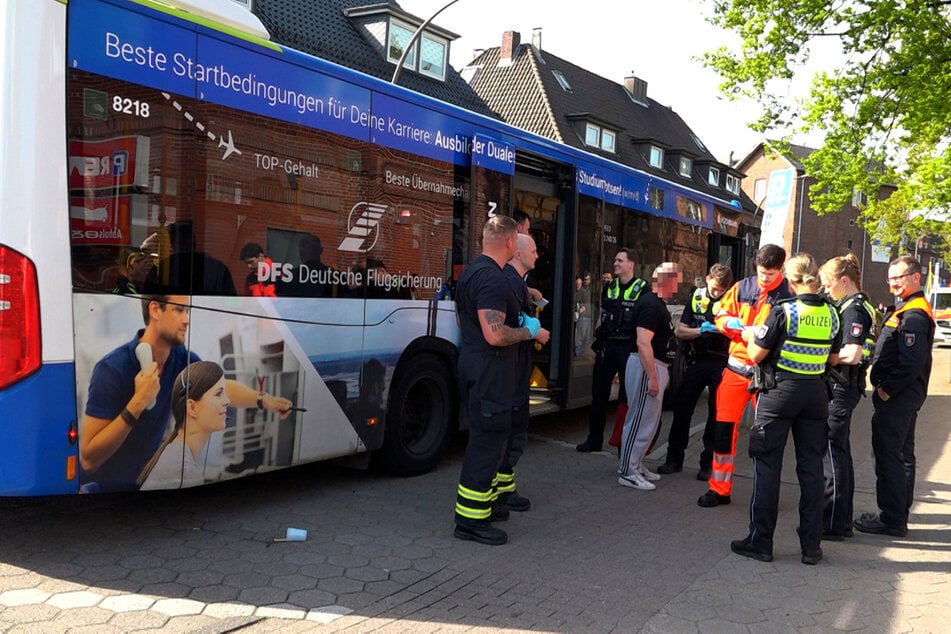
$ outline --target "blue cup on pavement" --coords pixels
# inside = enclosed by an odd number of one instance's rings
[[[307,537],[307,530],[298,528],[287,528],[286,535],[286,541],[305,541]]]

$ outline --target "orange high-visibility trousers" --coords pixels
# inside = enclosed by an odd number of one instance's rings
[[[755,406],[755,396],[750,394],[747,390],[750,380],[726,368],[716,394],[716,419],[712,468],[709,483],[709,489],[722,496],[731,496],[738,431],[743,412],[751,400]]]

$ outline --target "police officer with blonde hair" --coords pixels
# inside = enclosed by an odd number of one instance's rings
[[[800,486],[799,533],[802,563],[815,566],[823,556],[820,546],[822,526],[824,480],[822,463],[825,447],[829,401],[824,381],[827,365],[837,363],[842,337],[838,313],[833,306],[817,294],[820,284],[818,269],[811,254],[797,254],[784,263],[785,276],[795,296],[774,306],[761,327],[744,332],[749,359],[756,364],[752,386],[759,390],[754,424],[749,437],[749,452],[754,468],[753,492],[750,503],[749,535],[745,538],[731,542],[731,550],[737,554],[761,561],[771,561],[773,557],[773,536],[778,514],[780,481],[784,449],[791,430],[795,445],[796,471]]]

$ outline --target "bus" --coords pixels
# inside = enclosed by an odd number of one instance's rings
[[[541,256],[530,281],[551,303],[538,313],[553,337],[533,358],[532,413],[582,406],[590,400],[590,333],[577,327],[576,278],[591,276],[590,297],[599,297],[601,278],[621,245],[635,248],[642,277],[661,261],[678,261],[690,280],[702,280],[721,218],[723,201],[271,42],[257,18],[233,3],[190,0],[7,0],[0,9],[4,38],[0,55],[0,396],[0,495],[22,496],[193,486],[330,458],[363,454],[394,474],[413,475],[434,468],[460,423],[455,380],[458,334],[452,297],[455,279],[478,250],[481,227],[490,215],[528,212]],[[204,368],[216,374],[200,389]]]

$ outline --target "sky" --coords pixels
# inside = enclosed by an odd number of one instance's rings
[[[702,0],[588,0],[570,3],[560,0],[459,0],[435,18],[434,23],[462,36],[451,43],[450,62],[458,71],[474,57],[473,50],[500,46],[503,31],[519,31],[522,43],[531,43],[533,29],[541,27],[542,49],[590,71],[619,83],[632,74],[648,82],[648,97],[677,111],[719,161],[727,163],[732,152],[735,160],[743,159],[763,138],[747,128],[747,123],[757,117],[758,109],[754,103],[730,101],[719,96],[719,76],[695,58],[722,45],[735,43],[738,38],[707,23],[704,16],[710,11],[709,3]],[[424,20],[447,4],[450,0],[398,0],[404,10]],[[816,139],[794,137],[793,142],[816,146]]]

